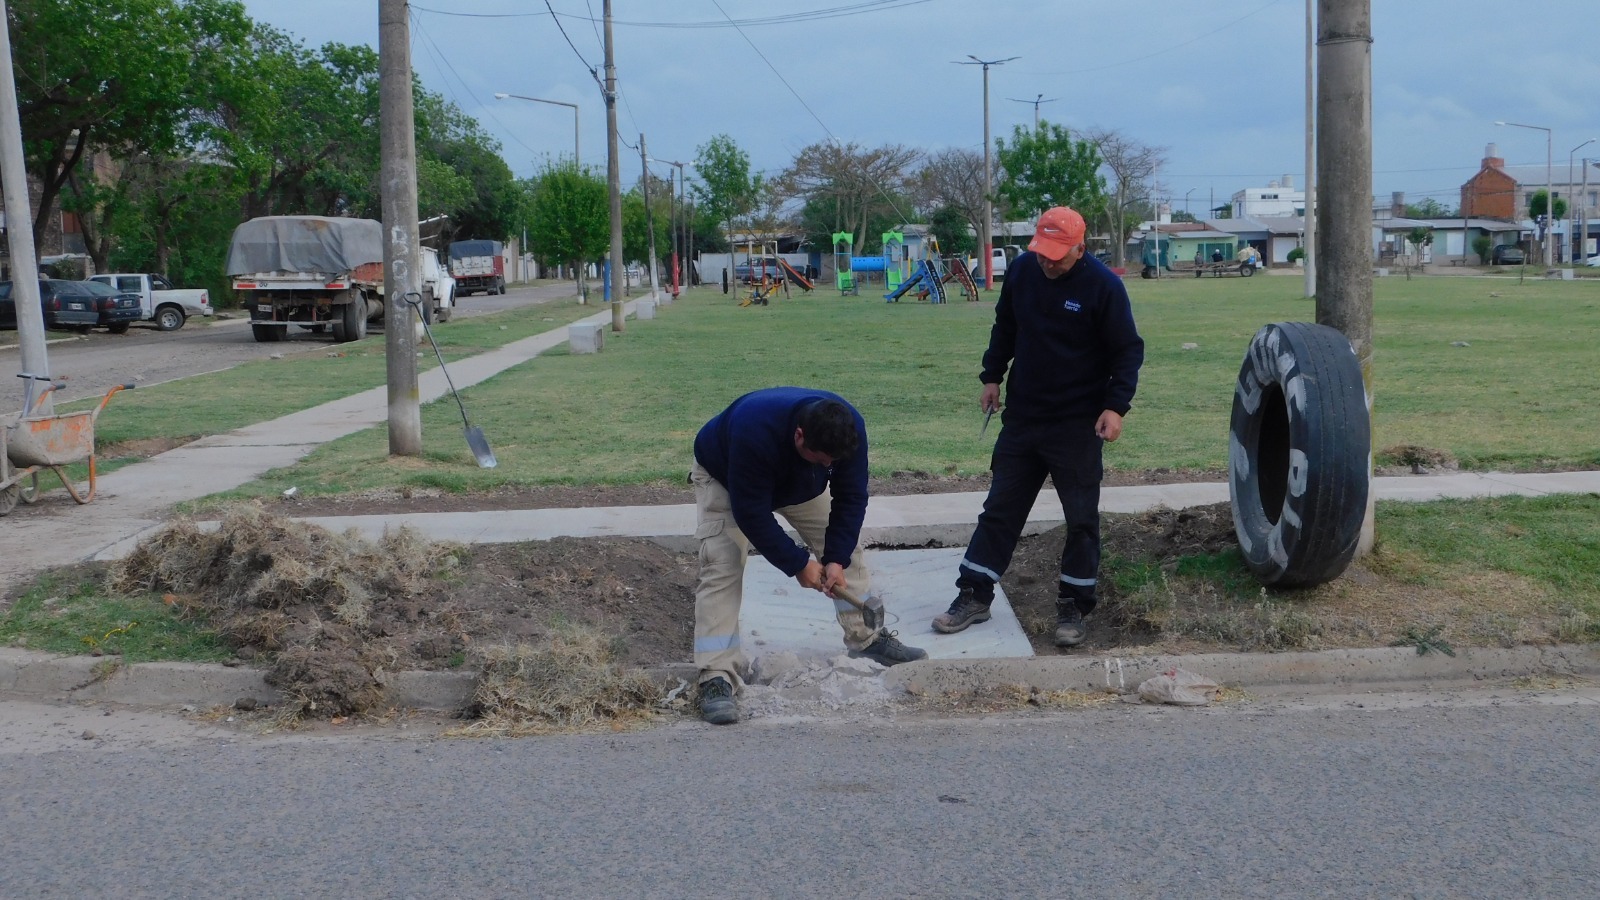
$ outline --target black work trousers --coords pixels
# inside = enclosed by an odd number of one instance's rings
[[[1058,598],[1075,602],[1080,612],[1089,613],[1097,603],[1096,582],[1100,556],[1098,502],[1103,471],[1102,450],[1104,441],[1094,434],[1094,421],[1073,420],[1069,422],[1005,423],[997,439],[991,461],[992,483],[960,568],[956,586],[973,588],[980,598],[992,598],[994,587],[1010,564],[1018,539],[1047,476],[1052,480],[1062,506],[1066,529],[1060,567]]]

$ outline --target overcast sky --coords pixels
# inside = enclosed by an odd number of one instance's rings
[[[750,155],[754,169],[776,174],[804,147],[830,138],[870,146],[897,143],[928,150],[983,146],[983,79],[981,67],[954,63],[1019,57],[990,69],[990,128],[999,137],[1039,115],[1069,128],[1108,127],[1167,152],[1161,179],[1175,208],[1199,214],[1241,189],[1289,176],[1304,185],[1305,0],[740,0],[613,0],[619,131],[629,145],[644,133],[651,157],[688,162],[711,136],[726,132]],[[1511,164],[1544,164],[1544,132],[1492,124],[1504,120],[1552,128],[1557,181],[1564,178],[1570,150],[1600,133],[1600,58],[1592,51],[1595,0],[1373,0],[1374,191],[1458,205],[1460,184],[1474,173],[1490,141]],[[500,91],[578,104],[582,161],[605,169],[605,108],[590,68],[603,75],[602,0],[547,0],[511,0],[421,0],[412,4],[412,63],[426,87],[451,99],[502,142],[504,158],[519,177],[535,173],[547,159],[573,153],[572,109],[493,96]],[[331,41],[378,46],[378,0],[245,0],[250,14],[315,46]],[[624,184],[638,178],[638,153],[624,146]],[[1576,152],[1600,157],[1600,141]]]

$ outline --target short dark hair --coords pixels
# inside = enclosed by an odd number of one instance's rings
[[[803,432],[803,444],[806,449],[824,454],[835,460],[847,459],[859,448],[861,438],[853,413],[845,403],[831,399],[823,399],[809,404],[801,410],[797,418],[797,424]]]

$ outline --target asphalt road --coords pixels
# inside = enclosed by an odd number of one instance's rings
[[[159,897],[367,896],[734,897],[932,896],[945,897],[1590,897],[1600,880],[1600,689],[1539,692],[1511,690],[1246,703],[1202,710],[1124,706],[1031,716],[883,721],[749,722],[719,729],[689,721],[635,734],[502,740],[448,740],[372,725],[366,737],[257,736],[183,722],[150,725],[86,709],[0,705],[0,895]]]
[[[70,385],[57,394],[58,403],[102,395],[113,385],[124,383],[147,385],[224,369],[255,359],[327,349],[332,346],[330,337],[292,327],[287,343],[257,344],[245,318],[203,320],[197,316],[176,331],[164,333],[140,324],[122,336],[97,330],[85,337],[50,331],[46,350],[51,376]],[[533,287],[510,286],[506,295],[462,297],[452,321],[524,307],[575,295],[571,284],[553,284]],[[24,382],[14,376],[23,370],[15,332],[0,332],[0,410],[7,412],[22,408]],[[366,340],[382,340],[381,329]]]

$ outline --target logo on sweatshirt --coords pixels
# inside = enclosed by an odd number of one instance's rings
[[[1081,311],[1081,304],[1077,301],[1069,299],[1064,302],[1064,308],[1069,311],[1076,312]]]

